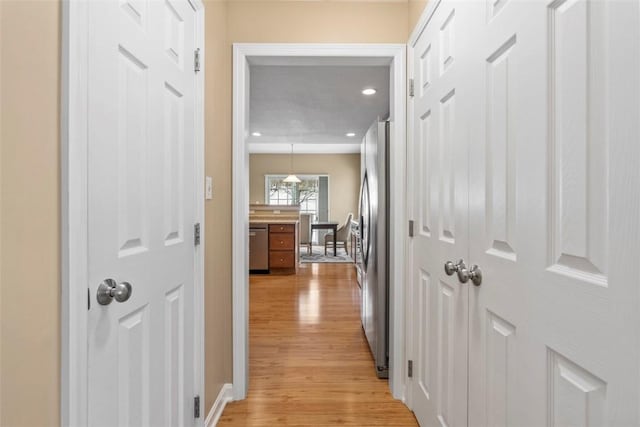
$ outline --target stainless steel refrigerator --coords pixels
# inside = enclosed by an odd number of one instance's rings
[[[389,283],[388,270],[388,223],[389,219],[388,192],[389,188],[388,175],[389,121],[376,121],[369,129],[363,139],[361,153],[361,169],[362,181],[360,193],[359,224],[361,255],[358,266],[361,277],[362,297],[361,318],[364,331],[375,361],[375,369],[379,378],[388,378],[389,321],[388,316]]]

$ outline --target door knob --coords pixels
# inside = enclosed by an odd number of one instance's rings
[[[125,302],[130,298],[132,291],[132,287],[130,283],[126,282],[117,283],[114,279],[105,279],[99,286],[97,292],[97,302],[102,305],[107,305],[111,303],[114,298],[118,302]]]
[[[466,265],[463,261],[462,259],[458,264],[457,270],[456,270],[459,281],[464,284],[464,283],[468,282],[469,278],[469,272]]]
[[[482,282],[482,273],[480,269],[477,265],[473,264],[471,267],[468,274],[470,279],[475,286],[480,286]]]
[[[461,283],[467,283],[470,279],[475,286],[480,286],[482,282],[482,273],[480,269],[476,264],[472,265],[470,269],[467,269],[464,263],[457,269],[458,278]]]
[[[456,265],[451,261],[447,261],[444,266],[445,272],[447,275],[451,276],[455,273],[458,273],[459,280],[464,284],[468,278],[465,281],[461,276],[461,272],[464,271],[466,275],[466,265],[461,258]]]
[[[456,271],[457,268],[455,264],[451,261],[447,261],[446,263],[445,261],[444,267],[445,273],[449,276],[453,275]]]

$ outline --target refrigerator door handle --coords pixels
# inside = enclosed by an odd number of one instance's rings
[[[362,250],[362,257],[365,270],[368,265],[371,241],[370,242],[371,228],[371,213],[370,196],[367,172],[365,169],[360,199],[360,220],[359,229],[361,236],[361,242],[363,243]],[[365,220],[365,214],[366,216],[366,223]]]

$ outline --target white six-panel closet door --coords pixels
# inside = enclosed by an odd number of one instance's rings
[[[491,2],[485,10],[486,18],[477,37],[475,77],[483,111],[473,123],[476,138],[470,145],[470,249],[469,262],[479,264],[485,276],[482,286],[473,289],[470,298],[469,363],[469,424],[475,426],[591,426],[638,425],[639,350],[638,283],[635,272],[638,259],[638,190],[638,181],[634,166],[638,158],[638,90],[639,18],[638,1],[558,0]]]
[[[638,122],[640,117],[640,6],[634,1],[585,0],[469,2],[443,0],[412,48],[413,97],[409,102],[409,211],[416,230],[410,244],[410,342],[407,347],[414,366],[408,399],[422,425],[493,426],[638,425],[640,335],[638,278],[635,272],[640,253],[639,174],[635,165],[640,157]],[[484,276],[480,287],[444,273],[443,263],[463,257],[468,267],[477,263]]]
[[[409,348],[413,364],[413,377],[411,384],[412,407],[421,425],[465,425],[467,421],[467,405],[468,286],[459,282],[456,274],[448,276],[443,269],[445,261],[457,262],[468,255],[468,150],[469,130],[465,124],[470,121],[472,98],[471,80],[467,76],[472,46],[469,29],[475,19],[472,8],[466,8],[452,1],[444,1],[435,11],[428,26],[415,45],[412,72],[414,80],[414,96],[410,99],[409,110],[412,137],[408,153],[409,208],[414,224],[414,236],[410,241],[409,254],[410,261],[409,276],[411,285],[408,311],[414,315],[410,321]]]

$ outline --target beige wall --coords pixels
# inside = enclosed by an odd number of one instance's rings
[[[261,42],[338,43],[406,43],[409,32],[407,26],[408,4],[404,2],[384,3],[386,2],[346,1],[333,2],[328,1],[233,1],[228,4],[228,34],[229,42]]]
[[[51,426],[59,424],[60,284],[60,253],[59,118],[60,0],[0,0],[1,89],[0,144],[0,296],[0,326],[2,346],[0,350],[0,426]],[[205,416],[222,384],[231,380],[231,43],[236,42],[355,42],[404,43],[408,37],[409,3],[361,2],[227,2],[206,0],[206,173],[214,177],[214,199],[206,203],[206,389]]]
[[[204,410],[205,416],[211,407],[222,385],[232,381],[231,314],[231,150],[231,50],[228,45],[226,36],[227,28],[227,3],[218,1],[205,1],[205,25],[206,31],[205,50],[205,92],[205,163],[206,175],[213,177],[214,198],[205,202],[205,393]]]
[[[329,219],[334,221],[343,222],[349,212],[357,216],[360,181],[360,154],[305,154],[303,155],[294,155],[294,173],[299,174],[329,174]],[[290,167],[290,156],[279,154],[251,154],[250,159],[250,203],[265,203],[265,174],[288,174]]]
[[[2,94],[1,101],[1,213],[2,226],[0,288],[2,293],[0,326],[2,346],[0,374],[2,405],[1,426],[42,426],[59,424],[60,269],[59,116],[60,6],[59,1],[1,1],[0,29]]]
[[[426,7],[428,0],[409,0],[408,5],[408,17],[409,15],[408,23],[409,35],[410,35],[420,18],[422,13]]]

